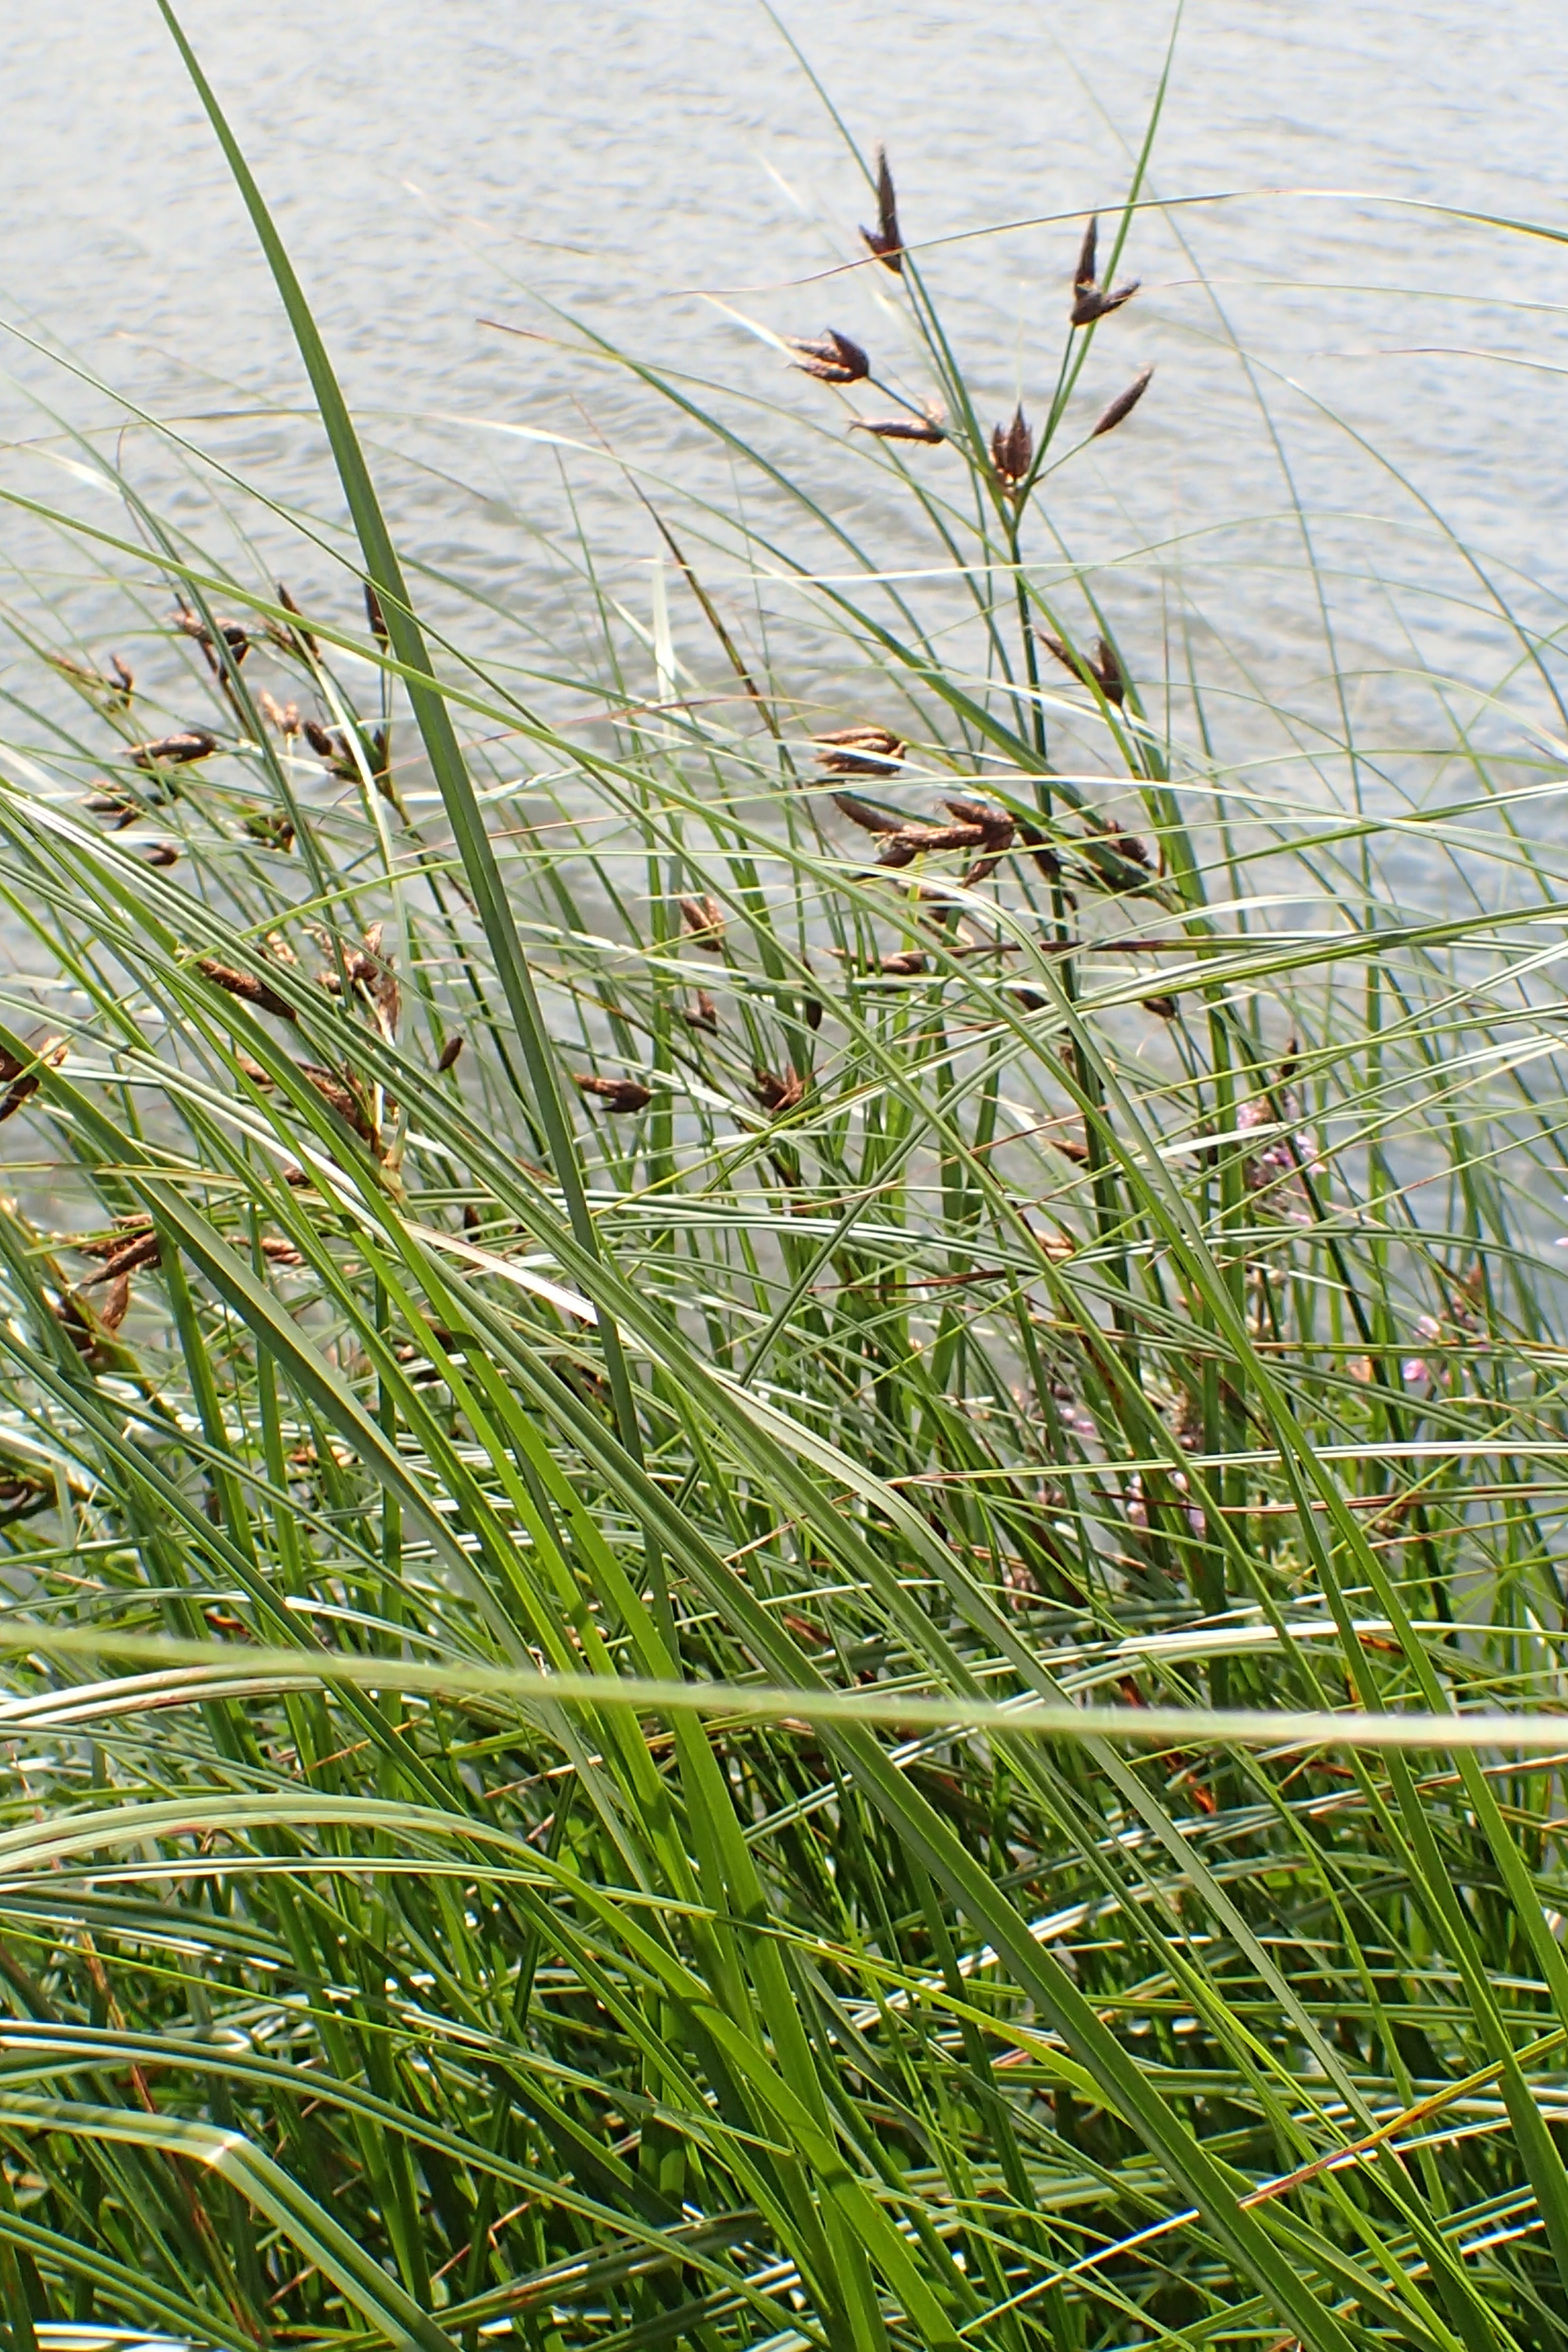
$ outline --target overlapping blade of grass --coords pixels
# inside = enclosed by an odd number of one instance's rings
[[[1415,813],[1393,754],[1354,738],[1340,697],[1293,706],[1235,667],[1291,782],[1214,733],[1218,703],[1140,679],[1112,590],[1064,554],[1057,399],[1028,466],[1004,478],[927,268],[893,289],[951,416],[942,449],[851,440],[841,462],[881,469],[897,563],[791,478],[781,404],[749,409],[588,331],[582,350],[712,431],[757,488],[731,512],[643,476],[670,570],[646,621],[585,538],[561,556],[602,646],[584,669],[518,659],[483,600],[398,558],[307,307],[221,112],[185,49],[281,289],[350,499],[359,554],[310,610],[197,538],[189,490],[211,483],[214,546],[246,547],[240,481],[185,443],[179,530],[136,483],[123,535],[91,527],[97,562],[122,567],[142,635],[132,687],[74,651],[16,741],[0,803],[0,884],[15,952],[0,1011],[10,1195],[0,1209],[0,1538],[7,1550],[12,1759],[0,1833],[0,2266],[13,2340],[95,2323],[172,2328],[195,2343],[914,2346],[1400,2340],[1435,2348],[1556,2342],[1566,2319],[1557,1760],[1322,1748],[1301,1728],[1333,1711],[1550,1710],[1563,1675],[1561,1308],[1542,1223],[1562,1158],[1552,850],[1512,822],[1533,712],[1498,754],[1456,721],[1451,778]],[[991,1700],[1175,1707],[1167,1747],[1026,1736]],[[1414,826],[1467,891],[1438,910],[1399,863]],[[1289,1747],[1215,1743],[1211,1708],[1277,1711]],[[136,750],[189,727],[199,692],[211,749]],[[18,615],[32,663],[68,629]],[[649,1696],[684,1678],[701,1714]]]

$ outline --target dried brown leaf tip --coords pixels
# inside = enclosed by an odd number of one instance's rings
[[[946,435],[941,419],[934,415],[918,415],[875,419],[856,418],[851,424],[849,430],[864,432],[883,440],[926,445],[940,444],[945,440]]]
[[[216,738],[205,729],[190,728],[132,747],[128,756],[138,767],[150,768],[166,764],[184,764],[208,758],[217,748]]]
[[[764,1067],[759,1066],[753,1070],[753,1092],[762,1108],[773,1117],[783,1116],[796,1108],[804,1098],[805,1082],[800,1074],[792,1068],[784,1077]]]
[[[1092,427],[1090,437],[1099,437],[1113,430],[1126,419],[1142,399],[1154,373],[1152,364],[1147,364],[1138,372],[1127,387],[1108,404]]]
[[[1096,281],[1098,221],[1092,216],[1086,229],[1075,273],[1070,320],[1074,328],[1088,325],[1123,306],[1139,289],[1140,281],[1131,281],[1110,292],[1100,288]]]
[[[436,1066],[439,1073],[445,1073],[452,1069],[463,1052],[465,1041],[461,1033],[454,1033],[446,1039],[438,1055]]]
[[[295,1008],[262,980],[213,958],[197,959],[195,968],[209,983],[225,992],[278,1018],[290,1022],[298,1020]]]
[[[7,1089],[0,1102],[0,1123],[11,1118],[38,1088],[43,1070],[61,1068],[69,1050],[64,1038],[49,1036],[34,1050],[31,1059],[19,1058],[0,1047],[0,1082]]]
[[[719,1017],[716,1005],[711,996],[705,991],[698,991],[694,1008],[683,1010],[683,1018],[690,1027],[715,1034],[719,1031]]]
[[[860,234],[870,253],[890,269],[901,276],[903,268],[903,243],[898,217],[895,189],[885,149],[879,145],[877,152],[877,192],[879,224],[875,231],[861,227]]]
[[[1125,700],[1127,680],[1113,649],[1102,636],[1095,638],[1089,655],[1080,655],[1063,641],[1044,629],[1037,628],[1036,635],[1058,660],[1086,686],[1099,689],[1108,702],[1120,707]]]
[[[725,935],[725,919],[720,903],[710,894],[702,897],[682,896],[679,901],[687,943],[715,954],[721,952]]]
[[[789,349],[796,354],[794,366],[817,380],[838,386],[864,380],[870,371],[868,353],[850,338],[831,328],[816,338],[787,338]]]
[[[630,1077],[609,1078],[584,1075],[574,1075],[574,1082],[584,1095],[602,1102],[607,1111],[616,1115],[634,1114],[645,1109],[652,1099],[651,1090],[645,1085]]]
[[[816,763],[833,774],[886,774],[894,772],[902,763],[905,749],[903,740],[884,726],[859,725],[815,735]]]
[[[999,486],[1006,495],[1016,497],[1028,477],[1033,460],[1034,446],[1032,431],[1019,404],[1010,423],[994,428],[991,445],[993,467]]]

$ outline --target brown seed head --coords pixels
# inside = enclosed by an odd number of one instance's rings
[[[112,1282],[135,1271],[160,1261],[162,1243],[155,1233],[142,1231],[117,1236],[113,1245],[106,1251],[100,1245],[90,1254],[103,1256],[104,1261],[100,1271],[80,1286],[84,1289]]]
[[[1016,495],[1028,475],[1032,462],[1034,447],[1032,432],[1019,404],[1009,425],[994,428],[991,446],[993,465],[1000,487],[1009,495]]]
[[[448,1071],[454,1066],[464,1050],[465,1040],[462,1034],[455,1032],[445,1040],[437,1061],[437,1070],[441,1073]]]
[[[929,445],[941,443],[947,437],[942,425],[936,418],[907,416],[878,419],[858,418],[852,421],[849,429],[861,431],[885,440]]]
[[[167,868],[174,866],[179,860],[180,852],[176,845],[166,840],[151,844],[142,853],[143,862],[153,867]]]
[[[861,227],[860,234],[870,253],[894,272],[901,275],[903,268],[903,243],[897,213],[896,193],[885,150],[879,145],[877,152],[877,189],[879,225],[876,232]]]
[[[114,819],[117,830],[121,829],[134,821],[141,813],[139,803],[121,793],[106,788],[89,793],[84,805],[94,814]]]
[[[879,960],[879,969],[885,977],[911,977],[923,973],[927,969],[927,957],[920,950],[910,949],[883,955]]]
[[[816,763],[832,774],[888,774],[901,765],[906,746],[900,738],[884,727],[864,724],[815,735]]]
[[[902,835],[909,821],[904,815],[878,807],[847,792],[836,792],[831,796],[835,806],[856,825],[873,835]]]
[[[260,979],[212,958],[197,959],[195,969],[215,987],[278,1018],[290,1022],[298,1020],[295,1008]]]
[[[216,737],[205,729],[191,728],[133,747],[128,754],[132,762],[142,768],[150,768],[162,764],[182,764],[202,760],[211,755],[217,748]]]
[[[1081,288],[1076,293],[1070,314],[1070,323],[1074,328],[1089,325],[1120,309],[1139,290],[1141,281],[1131,281],[1109,293],[1091,286]]]
[[[1140,1000],[1143,1009],[1163,1020],[1172,1021],[1177,1017],[1178,1004],[1175,997],[1168,995],[1155,995]]]
[[[302,650],[313,660],[320,660],[319,642],[309,630],[301,626],[296,630],[276,632],[287,649]],[[292,614],[302,621],[301,609],[285,583],[279,582],[277,585],[279,603]]]
[[[832,384],[846,384],[865,379],[869,372],[869,361],[864,350],[848,337],[831,328],[816,338],[787,338],[789,348],[798,355],[794,364],[810,376]]]
[[[679,901],[689,943],[711,953],[721,953],[725,934],[725,919],[720,904],[710,894],[702,897],[682,896]]]
[[[967,797],[952,797],[944,800],[943,804],[956,823],[978,826],[989,836],[986,846],[1001,851],[1010,845],[1016,828],[1014,820],[1005,811]]]
[[[366,1142],[374,1141],[375,1130],[367,1109],[356,1088],[337,1073],[317,1066],[300,1065],[300,1072],[336,1113]]]
[[[124,698],[129,701],[134,690],[134,674],[118,652],[110,656],[110,666]]]
[[[805,1082],[793,1067],[784,1078],[765,1067],[758,1066],[753,1073],[753,1092],[761,1106],[773,1117],[782,1116],[798,1106],[804,1097]]]
[[[1093,288],[1096,282],[1097,262],[1098,218],[1092,215],[1088,222],[1081,243],[1074,279],[1075,289]]]
[[[283,1236],[268,1235],[262,1237],[260,1245],[263,1255],[272,1264],[286,1267],[298,1267],[305,1263],[303,1254]]]
[[[45,1039],[34,1051],[34,1058],[29,1065],[0,1048],[0,1083],[7,1087],[0,1104],[0,1123],[11,1118],[38,1088],[43,1070],[59,1068],[67,1059],[68,1048],[65,1040],[56,1036]]]
[[[1152,363],[1142,368],[1124,390],[1108,404],[1094,425],[1089,437],[1099,437],[1110,432],[1125,420],[1143,396],[1154,371]]]
[[[385,647],[389,642],[389,635],[381,601],[374,586],[368,580],[363,583],[363,595],[367,619],[373,636],[380,646]]]
[[[698,991],[694,1009],[686,1009],[682,1016],[689,1026],[717,1034],[719,1027],[719,1019],[717,1008],[711,996],[706,991]]]
[[[600,1099],[610,1113],[618,1115],[634,1114],[647,1108],[652,1097],[651,1090],[640,1082],[629,1077],[609,1078],[576,1074],[573,1081],[584,1094]]]

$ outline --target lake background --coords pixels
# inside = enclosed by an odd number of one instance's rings
[[[1401,792],[1425,793],[1432,691],[1493,750],[1553,758],[1564,727],[1498,606],[1515,613],[1550,670],[1568,581],[1562,429],[1568,247],[1419,208],[1463,207],[1557,227],[1568,222],[1568,15],[1533,0],[1402,6],[1194,0],[1182,19],[1149,187],[1163,199],[1209,197],[1135,225],[1126,263],[1145,291],[1100,332],[1082,396],[1087,417],[1147,360],[1159,371],[1136,421],[1065,476],[1050,513],[1069,553],[1125,583],[1119,619],[1157,656],[1171,589],[1237,666],[1218,689],[1244,758],[1248,673],[1315,711],[1328,668],[1317,588],[1324,583],[1359,718]],[[541,297],[637,351],[739,387],[759,436],[858,529],[878,520],[880,477],[845,466],[832,403],[706,297],[718,296],[779,334],[842,326],[898,373],[898,289],[874,267],[810,283],[852,256],[869,203],[853,158],[774,19],[749,0],[638,5],[273,0],[259,13],[190,0],[183,18],[268,195],[374,451],[388,503],[411,551],[489,602],[489,625],[546,650],[563,632],[563,572],[549,551],[570,488],[600,563],[630,610],[647,611],[653,530],[595,447],[600,439],[689,492],[726,499],[728,466],[630,383],[480,320],[542,326]],[[297,358],[237,196],[152,0],[79,0],[69,11],[35,9],[8,57],[0,156],[0,306],[7,317],[285,500],[333,520],[340,513]],[[1116,206],[1166,61],[1172,11],[1136,0],[981,13],[941,0],[909,9],[840,0],[783,13],[857,141],[889,145],[908,238],[932,247],[922,261],[984,399],[1042,405],[1056,373],[1081,214]],[[0,405],[8,478],[35,493],[63,444],[55,417],[102,428],[115,404],[14,337]],[[134,430],[118,444],[126,468],[194,530],[208,495]],[[57,614],[90,629],[97,576],[56,549]],[[12,602],[37,590],[37,541],[14,520]],[[983,236],[993,225],[1066,213],[1079,217]]]

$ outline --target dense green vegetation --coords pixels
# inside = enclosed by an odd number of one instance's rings
[[[16,631],[0,791],[6,1197],[0,1208],[5,1787],[0,1841],[0,2331],[15,2352],[139,2329],[189,2344],[865,2352],[1223,2343],[1477,2352],[1568,2335],[1568,1978],[1561,1831],[1564,1312],[1550,1225],[1563,1164],[1559,881],[1529,779],[1552,758],[1500,688],[1482,740],[1433,684],[1436,788],[1417,810],[1355,714],[1322,604],[1324,696],[1308,710],[1228,677],[1219,718],[1173,590],[1160,648],[1119,632],[1120,585],[1070,557],[1047,486],[1085,443],[1140,432],[1160,388],[1117,356],[1141,216],[1065,227],[1055,389],[994,431],[949,339],[885,167],[868,166],[868,258],[904,345],[881,372],[843,334],[810,338],[769,412],[555,320],[581,359],[721,444],[738,487],[727,509],[627,472],[626,523],[661,551],[650,624],[611,592],[589,539],[559,546],[560,643],[510,653],[494,605],[398,559],[353,423],[259,196],[229,147],[307,365],[353,528],[285,514],[171,431],[179,511],[151,504],[110,433],[59,443],[119,499],[74,509],[7,488],[13,518],[91,563],[91,639],[48,573]],[[845,487],[825,500],[773,453],[812,415]],[[1522,698],[1546,693],[1542,645],[1503,607]],[[289,530],[298,603],[256,554]],[[1444,910],[1412,895],[1413,838]]]

